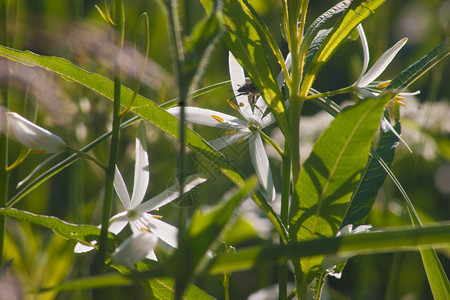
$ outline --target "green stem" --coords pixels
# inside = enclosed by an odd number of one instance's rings
[[[7,170],[8,158],[8,138],[6,134],[0,134],[0,207],[6,207],[6,204],[8,195],[9,173]],[[6,232],[6,216],[0,216],[0,267],[3,263],[4,245],[4,239]],[[7,87],[3,87],[1,91],[2,99],[4,100],[3,104],[6,108],[8,105],[8,96]]]
[[[334,96],[334,95],[346,93],[351,93],[353,90],[353,86],[348,86],[350,87],[343,88],[336,90],[323,93],[320,93],[307,96],[306,100],[308,100],[318,98]]]
[[[77,153],[79,156],[92,161],[100,167],[106,171],[107,169],[107,167],[101,162],[99,160],[83,151],[81,151],[72,147],[68,145],[66,145],[66,148],[70,151],[74,153]]]
[[[229,281],[230,273],[226,273],[228,274],[224,274],[224,278],[225,277],[223,282],[224,290],[224,296],[225,300],[229,300],[230,299],[229,296]]]
[[[114,188],[113,186],[115,173],[115,168],[117,157],[119,140],[120,126],[121,122],[120,107],[121,81],[121,76],[120,63],[121,55],[119,52],[119,56],[114,65],[114,97],[113,110],[112,133],[109,160],[106,172],[105,190],[102,215],[102,223],[99,244],[99,250],[95,259],[93,267],[94,274],[99,274],[105,260],[109,224],[109,220],[111,213],[112,203]],[[117,43],[120,49],[122,49],[124,40],[124,17],[122,0],[116,0],[116,26],[118,30]]]
[[[260,132],[261,137],[273,147],[275,147],[274,148],[282,158],[285,156],[284,152],[280,149],[278,145],[267,135],[262,131],[260,129],[259,133]]]
[[[280,218],[285,228],[288,228],[289,205],[290,193],[291,179],[290,160],[289,151],[285,144],[285,147],[287,152],[285,156],[283,156],[283,164],[282,168],[283,172],[282,186],[281,199],[281,211]],[[287,273],[288,271],[287,266],[287,262],[282,262],[279,267],[279,299],[285,299],[287,296]],[[284,243],[283,239],[280,236],[280,244]]]

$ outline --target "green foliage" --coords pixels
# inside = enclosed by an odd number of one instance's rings
[[[51,56],[33,53],[59,53],[26,45],[13,48],[15,29],[21,8],[12,0],[0,5],[1,21],[0,35],[4,45],[0,45],[0,77],[5,77],[0,93],[0,146],[0,240],[0,255],[17,260],[5,265],[5,270],[18,273],[32,292],[52,298],[58,293],[71,293],[69,298],[83,298],[82,290],[92,290],[94,298],[148,297],[158,299],[212,299],[222,297],[222,286],[225,299],[247,297],[253,290],[276,282],[281,298],[287,296],[287,278],[295,279],[297,299],[306,299],[309,289],[314,289],[316,299],[332,282],[327,280],[328,266],[321,265],[325,258],[338,259],[336,271],[352,268],[346,259],[361,254],[380,259],[371,254],[406,251],[420,253],[431,292],[435,299],[449,299],[450,285],[440,258],[448,259],[449,224],[435,216],[448,202],[430,202],[427,193],[434,191],[430,184],[425,195],[408,196],[411,185],[405,187],[402,172],[408,173],[410,165],[419,165],[419,160],[397,168],[399,139],[393,132],[380,130],[380,120],[384,117],[396,123],[394,129],[399,135],[406,122],[400,126],[401,108],[389,102],[423,76],[450,54],[449,38],[437,45],[424,56],[407,58],[409,66],[389,83],[364,87],[368,95],[341,109],[337,95],[355,92],[354,85],[338,89],[333,85],[355,81],[346,75],[356,61],[349,39],[362,21],[378,29],[369,36],[370,44],[384,46],[390,39],[384,35],[400,26],[383,27],[372,15],[386,1],[382,0],[342,1],[325,11],[317,2],[284,0],[278,3],[278,13],[268,1],[201,0],[200,3],[180,5],[177,1],[159,1],[159,5],[113,2],[111,11],[105,0],[101,8],[92,6],[95,17],[104,21],[113,33],[113,42],[98,40],[94,47],[114,48],[109,52],[127,51],[130,28],[124,23],[140,14],[134,49],[145,48],[141,65],[135,67],[133,59],[122,64],[116,55],[100,54],[90,61],[81,53]],[[19,191],[11,190],[10,175],[15,182],[41,156],[31,153],[21,164],[7,165],[16,155],[17,145],[8,145],[5,110],[18,110],[30,116],[30,106],[38,106],[33,89],[39,86],[51,91],[42,81],[29,82],[24,79],[24,92],[13,83],[16,78],[27,78],[15,69],[22,64],[30,73],[39,69],[58,77],[56,82],[66,89],[87,119],[97,119],[99,115],[87,106],[94,106],[106,99],[113,101],[114,113],[109,118],[110,102],[99,110],[112,129],[80,149],[88,155],[110,156],[108,172],[93,171],[85,178],[77,174],[68,182],[56,184],[48,179],[66,180],[65,173],[83,156],[76,154],[58,159],[52,166],[36,168],[33,181]],[[155,245],[158,261],[149,258],[155,248],[136,242],[128,253],[142,253],[140,247],[148,247],[137,263],[122,267],[114,258],[130,230],[115,235],[91,225],[85,220],[101,218],[106,225],[110,218],[114,188],[122,201],[127,197],[124,185],[114,181],[114,165],[127,163],[128,126],[141,119],[152,124],[149,168],[155,179],[154,188],[163,190],[166,176],[183,177],[185,172],[207,172],[211,177],[189,207],[167,205],[150,218],[176,219],[179,230],[178,237],[171,225],[159,228],[148,220],[132,229],[166,234],[164,241],[177,249],[167,252],[162,244]],[[231,135],[257,131],[277,155],[267,157],[266,149],[250,144],[251,160],[247,158],[244,138],[219,150],[210,145],[212,133],[200,128],[187,126],[165,110],[177,104],[191,105],[204,106],[205,120],[199,112],[198,124],[221,128],[224,141]],[[212,109],[226,104],[212,99],[230,98],[230,92],[236,94],[229,102],[246,94],[226,90],[228,73],[221,63],[228,50],[234,55],[254,84],[261,98],[248,96],[249,106],[242,102],[232,105],[246,120],[245,124]],[[305,137],[298,135],[304,115],[309,114],[308,101],[336,118],[323,130],[304,163],[299,160]],[[271,169],[272,179],[281,198],[281,213],[277,208],[278,202],[268,202],[258,188],[258,179],[250,174],[261,165]],[[398,227],[387,218],[399,196],[403,198],[412,226]],[[158,77],[158,67],[152,56],[160,62],[170,62],[177,84],[144,85]],[[81,2],[55,8],[47,0],[45,6],[33,4],[41,14],[73,8],[73,14],[89,18]],[[31,231],[25,234],[29,224],[48,229],[67,240],[64,248],[43,234],[33,239]],[[73,241],[100,249],[88,273],[89,255],[73,255]],[[368,221],[380,228],[371,232],[344,235],[340,229],[352,224],[354,229]],[[449,76],[442,70],[430,78],[430,98],[438,94],[439,83]],[[31,252],[50,256],[36,273],[30,257]],[[245,220],[241,201],[250,196],[257,207]],[[94,60],[110,62],[113,81],[102,67],[95,67]],[[38,274],[52,263],[60,268],[37,281]],[[50,113],[48,108],[39,111],[33,122],[47,126],[40,114]],[[399,287],[409,281],[409,274],[396,282],[390,279],[389,286]],[[141,218],[134,209],[126,207],[121,216]],[[445,148],[446,135],[439,132],[432,137]],[[70,124],[65,130],[71,137],[81,124]],[[61,198],[70,198],[70,209],[63,213]],[[172,170],[174,153],[179,148],[177,171]],[[128,292],[138,283],[145,288],[133,295]],[[365,297],[358,294],[359,285],[352,282],[352,296]],[[167,28],[158,24],[168,24],[171,45],[165,45]],[[18,201],[37,194],[38,201],[22,201],[17,209]],[[390,290],[376,297],[395,297],[395,291]],[[375,274],[383,263],[369,268],[366,273]],[[390,182],[384,183],[388,175],[399,192],[390,190]],[[95,191],[89,198],[84,193],[84,185]],[[106,194],[104,203],[97,203],[98,192]],[[293,261],[293,274],[288,274],[287,261]],[[238,188],[230,194],[227,179]],[[150,8],[151,14],[136,12],[143,7]],[[4,217],[21,220],[8,225]],[[179,145],[172,145],[165,136],[173,137]],[[423,219],[435,221],[433,225],[422,225]],[[437,168],[446,161],[429,162]],[[251,118],[244,112],[248,107],[253,110]],[[263,117],[273,122],[262,127]],[[28,244],[33,246],[28,251],[20,250]],[[392,13],[399,21],[406,17]],[[149,178],[135,178],[140,184]],[[218,48],[220,38],[226,49]],[[278,129],[283,138],[275,138]],[[250,281],[261,280],[252,287]],[[281,27],[273,31],[272,24]],[[250,273],[234,274],[244,270]]]
[[[330,237],[335,235],[340,227],[351,200],[352,194],[360,178],[360,174],[367,162],[367,155],[372,141],[367,137],[373,137],[378,127],[381,116],[385,106],[392,96],[388,94],[379,99],[375,98],[362,101],[339,114],[317,141],[310,156],[305,162],[302,169],[297,189],[299,192],[298,203],[292,203],[290,213],[290,226],[289,230],[291,241],[302,241],[320,237]],[[309,283],[316,275],[322,259],[300,261],[301,267],[297,265],[308,278]]]

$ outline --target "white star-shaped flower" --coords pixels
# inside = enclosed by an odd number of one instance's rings
[[[271,113],[264,115],[267,106],[263,98],[259,96],[253,108],[249,101],[248,95],[238,91],[242,87],[246,84],[244,71],[238,62],[230,52],[229,57],[229,69],[231,82],[237,104],[236,108],[244,119],[240,119],[230,115],[211,110],[194,107],[185,107],[186,119],[189,122],[219,128],[224,128],[229,130],[228,134],[222,137],[209,142],[216,149],[220,150],[233,143],[248,139],[251,160],[257,175],[268,199],[273,200],[276,194],[274,186],[268,158],[259,131],[275,122],[275,119]],[[166,110],[173,115],[179,118],[180,110],[179,106]]]
[[[171,202],[179,197],[179,186],[175,184],[162,193],[147,201],[143,202],[149,181],[149,165],[147,152],[145,127],[142,121],[137,131],[136,144],[136,157],[134,183],[131,200],[121,174],[116,165],[114,185],[117,194],[125,210],[113,216],[110,220],[109,231],[115,234],[121,232],[126,225],[129,224],[133,233],[144,231],[148,231],[153,233],[160,239],[172,247],[177,247],[177,241],[178,229],[171,225],[160,220],[160,216],[150,214],[149,212],[157,209]],[[184,192],[188,192],[199,184],[203,183],[207,179],[195,175],[187,177],[184,187]],[[93,249],[93,247],[78,243],[75,247],[75,253],[85,252]],[[152,259],[157,260],[156,256],[152,250],[146,257]]]
[[[375,81],[392,61],[397,54],[406,43],[408,38],[404,38],[400,40],[393,46],[383,53],[379,59],[374,64],[367,72],[370,57],[368,44],[362,25],[360,24],[356,27],[359,34],[363,50],[363,67],[360,75],[357,81],[353,84],[356,94],[361,98],[371,97],[379,95],[381,90],[388,85],[391,81]],[[381,126],[384,132],[392,131],[407,148],[411,153],[411,150],[406,143],[387,120],[383,117],[381,120]],[[399,93],[399,97],[416,95],[420,93],[420,90],[412,93]]]

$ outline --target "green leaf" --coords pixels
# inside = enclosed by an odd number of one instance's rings
[[[400,92],[411,84],[430,69],[436,64],[446,57],[450,54],[450,38],[448,38],[442,42],[435,47],[428,53],[397,76],[396,76],[386,88],[387,91],[393,89],[397,92]]]
[[[354,0],[338,21],[329,34],[325,38],[316,54],[312,60],[311,65],[304,77],[301,88],[301,95],[307,95],[318,73],[323,66],[330,58],[351,32],[358,24],[366,18],[386,0]]]
[[[339,16],[347,9],[350,4],[350,1],[342,1],[328,10],[316,19],[310,26],[305,34],[301,44],[301,53],[308,49],[306,54],[306,58],[304,70],[308,70],[313,57],[319,49],[328,34],[330,29],[334,24]],[[322,34],[319,34],[319,31],[322,31]]]
[[[422,249],[420,251],[423,263],[431,289],[434,299],[439,300],[443,300],[450,299],[450,284],[447,276],[440,262],[434,249]]]
[[[214,244],[219,242],[224,229],[229,222],[240,200],[253,191],[258,182],[257,178],[253,177],[229,199],[223,200],[214,206],[206,214],[199,211],[195,213],[189,226],[184,235],[179,240],[178,248],[167,265],[170,272],[177,282],[176,289],[176,294],[180,296],[191,281],[201,273],[206,266],[202,264],[209,249],[214,248]]]
[[[82,243],[86,245],[91,245],[91,241],[98,240],[100,233],[100,229],[91,225],[81,225],[69,223],[55,217],[51,216],[33,214],[33,213],[12,208],[0,208],[0,215],[4,215],[45,227],[67,239]],[[109,232],[107,250],[108,253],[112,253],[118,244],[123,240]],[[93,246],[97,248],[98,244]]]
[[[49,291],[65,291],[78,290],[100,288],[128,285],[132,284],[132,280],[129,279],[119,274],[113,273],[109,273],[107,274],[103,274],[98,276],[88,277],[73,280],[50,287],[33,288],[30,292],[35,293],[39,293]]]
[[[175,294],[175,280],[168,276],[167,272],[162,267],[161,263],[148,259],[138,262],[136,265],[139,272],[127,268],[123,266],[113,266],[125,276],[131,279],[139,280],[142,285],[151,293],[151,299],[158,299],[162,300],[169,299],[173,299]],[[213,299],[212,297],[196,286],[192,284],[189,284],[186,291],[182,299]]]
[[[304,164],[300,173],[299,180],[295,188],[298,198],[298,203],[292,202],[291,209],[289,233],[291,241],[302,241],[317,238],[334,236],[340,227],[351,200],[351,195],[359,180],[361,172],[366,165],[372,139],[377,129],[386,103],[391,99],[392,95],[388,94],[380,98],[373,98],[361,101],[352,107],[343,110],[332,122],[329,127],[320,137],[314,146],[311,154]],[[301,260],[301,266],[294,263],[297,269],[308,276],[308,282],[313,279],[319,270],[321,258]]]
[[[384,132],[380,129],[380,134],[374,151],[378,154],[377,158],[371,155],[366,166],[356,189],[352,196],[351,203],[341,226],[342,227],[348,224],[353,224],[353,229],[362,224],[363,224],[373,205],[379,190],[385,179],[387,174],[383,167],[379,162],[378,157],[382,158],[386,165],[390,168],[394,159],[395,150],[399,140],[396,135],[390,131]],[[396,124],[394,128],[398,134],[402,133],[399,120],[398,109],[397,108],[396,117]]]
[[[235,253],[217,257],[210,271],[211,274],[220,274],[227,272],[252,269],[257,266],[260,267],[264,265],[274,264],[289,259],[312,257],[318,255],[337,254],[346,254],[351,253],[352,255],[415,250],[425,247],[448,247],[450,239],[450,222],[443,222],[436,224],[427,226],[420,228],[403,227],[394,229],[336,237],[318,239],[284,245],[255,246],[239,250]]]

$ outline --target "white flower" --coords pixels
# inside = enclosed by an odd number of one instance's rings
[[[364,58],[362,71],[357,81],[353,84],[356,94],[361,98],[377,96],[380,94],[380,90],[388,85],[391,81],[375,81],[387,67],[401,49],[406,43],[408,39],[404,38],[399,41],[393,46],[382,54],[372,67],[367,71],[370,57],[368,44],[362,25],[360,24],[356,27],[359,34],[363,50],[363,54]],[[384,116],[381,120],[381,127],[384,132],[392,131],[403,144],[407,147],[410,152],[412,152],[407,144],[396,131],[386,118]],[[398,93],[399,97],[416,95],[420,93],[420,90],[412,93]]]
[[[14,112],[6,112],[5,114],[8,128],[13,134],[22,144],[31,149],[38,152],[57,153],[65,150],[66,146],[65,142],[61,138],[47,130],[31,122],[18,114]]]
[[[134,233],[121,244],[120,245],[111,256],[112,261],[114,264],[127,266],[128,268],[133,269],[135,263],[143,259],[153,252],[158,242],[158,237],[154,234],[150,232],[146,231],[141,231]]]
[[[133,233],[144,231],[149,231],[153,233],[160,239],[173,247],[177,247],[177,239],[178,229],[175,227],[160,220],[160,216],[150,214],[149,212],[157,209],[171,202],[179,197],[179,185],[170,186],[166,191],[147,201],[143,202],[149,181],[149,166],[145,139],[146,137],[144,124],[141,122],[137,132],[136,143],[136,158],[134,184],[131,200],[127,189],[121,174],[117,166],[114,182],[114,186],[118,196],[123,205],[125,210],[113,216],[110,220],[109,231],[115,234],[121,232],[124,227],[129,224]],[[187,177],[184,187],[184,192],[188,192],[196,186],[206,181],[206,179],[195,175]],[[75,253],[85,252],[93,249],[93,247],[78,243],[75,247]],[[152,250],[146,257],[152,259],[157,260],[156,256]]]
[[[262,97],[258,97],[253,110],[247,95],[237,91],[246,84],[244,71],[238,62],[230,52],[229,57],[229,69],[231,82],[235,97],[238,104],[236,108],[244,119],[243,120],[229,115],[211,110],[192,107],[185,107],[186,116],[186,120],[193,123],[230,130],[226,136],[211,141],[210,144],[217,149],[220,150],[233,143],[248,139],[251,160],[259,180],[267,195],[268,199],[274,200],[276,194],[274,186],[268,158],[261,139],[260,130],[275,122],[275,119],[271,113],[264,115],[267,106]],[[179,106],[166,110],[173,115],[179,118],[180,110]]]
[[[321,267],[322,269],[326,270],[328,274],[337,278],[341,278],[341,274],[342,270],[338,271],[335,270],[336,266],[337,265],[347,260],[356,254],[348,253],[346,254],[337,254],[327,255],[322,262]],[[361,225],[356,228],[352,231],[353,225],[349,224],[340,229],[336,236],[336,237],[348,235],[352,234],[367,233],[372,227],[372,225]]]

